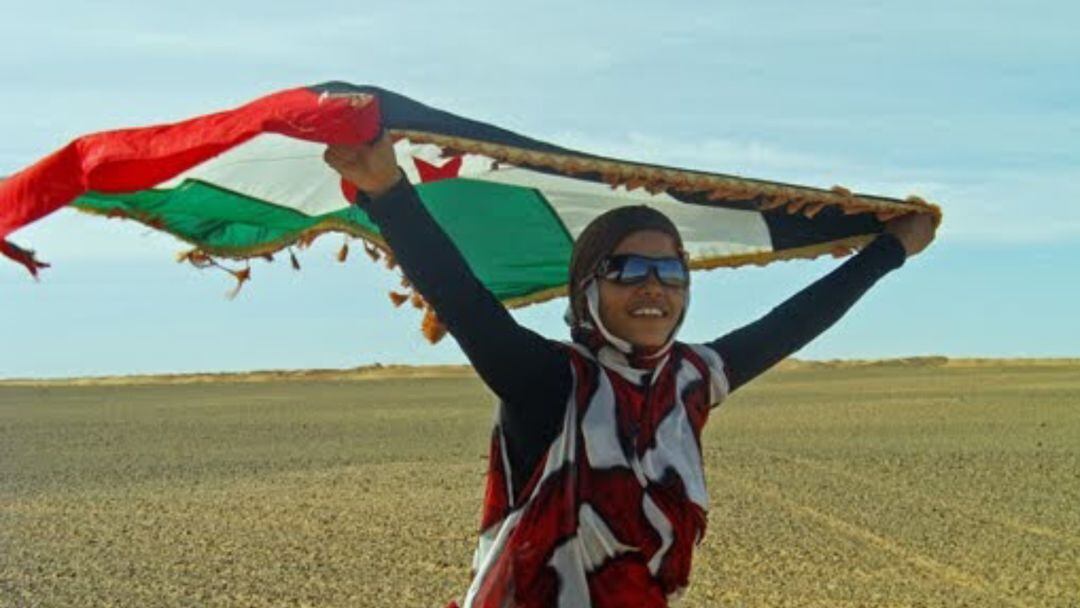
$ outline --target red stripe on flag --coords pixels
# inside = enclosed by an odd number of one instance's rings
[[[10,233],[68,204],[86,192],[123,193],[151,188],[261,133],[273,133],[325,144],[355,144],[370,142],[378,134],[380,116],[377,100],[369,96],[320,94],[305,88],[296,88],[265,96],[238,108],[171,124],[104,132],[83,136],[38,162],[0,182],[0,243]]]

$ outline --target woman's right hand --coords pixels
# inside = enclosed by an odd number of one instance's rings
[[[402,174],[397,164],[393,146],[389,137],[384,131],[378,139],[368,144],[358,145],[329,145],[324,153],[324,161],[346,180],[371,197],[375,198],[387,192],[402,179]]]
[[[898,238],[906,251],[907,257],[913,256],[924,250],[934,238],[936,229],[929,215],[911,213],[886,222],[884,232],[892,234]]]

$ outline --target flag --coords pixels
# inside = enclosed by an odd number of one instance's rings
[[[776,260],[848,254],[869,242],[889,219],[911,213],[928,214],[939,224],[941,209],[915,196],[902,199],[853,193],[842,187],[821,188],[609,158],[562,147],[437,109],[382,88],[333,82],[270,94],[238,108],[171,124],[103,132],[85,136],[0,183],[0,251],[35,272],[45,266],[32,252],[7,240],[10,233],[65,206],[101,216],[128,219],[171,234],[191,245],[180,257],[199,266],[226,266],[226,261],[269,257],[287,248],[294,267],[298,266],[294,250],[331,231],[362,239],[370,255],[392,261],[393,254],[370,219],[350,201],[354,193],[321,159],[326,143],[368,143],[384,128],[393,139],[398,162],[429,210],[464,255],[475,274],[506,306],[515,307],[564,295],[573,240],[595,216],[613,207],[643,203],[664,212],[680,228],[693,270],[767,264]],[[405,292],[394,299],[426,306],[417,295]],[[230,270],[241,284],[250,277],[250,268]]]

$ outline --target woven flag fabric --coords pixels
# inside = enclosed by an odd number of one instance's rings
[[[939,224],[941,209],[916,197],[898,199],[853,193],[841,187],[818,188],[613,159],[564,148],[427,106],[382,88],[335,82],[274,93],[236,109],[172,124],[99,133],[82,138],[0,183],[0,251],[35,272],[44,265],[29,251],[7,240],[11,232],[64,206],[112,218],[126,218],[169,233],[191,245],[183,258],[199,265],[269,256],[332,231],[363,239],[370,253],[392,257],[376,226],[349,199],[351,191],[321,159],[326,144],[370,142],[384,128],[393,139],[399,164],[431,213],[462,252],[478,277],[504,304],[512,307],[564,295],[573,240],[596,215],[617,206],[646,203],[668,215],[682,232],[692,269],[730,267],[826,254],[845,255],[869,242],[889,219],[910,213],[930,214]],[[235,271],[242,282],[247,271]]]

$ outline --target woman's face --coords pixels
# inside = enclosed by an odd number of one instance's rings
[[[600,320],[610,332],[638,347],[649,349],[663,346],[681,317],[686,299],[686,288],[666,286],[659,281],[653,272],[645,281],[632,285],[623,285],[611,280],[598,279]],[[612,252],[612,255],[633,254],[657,258],[679,256],[675,241],[670,235],[659,231],[647,230],[632,233],[623,239]],[[659,316],[648,309],[660,310]]]

